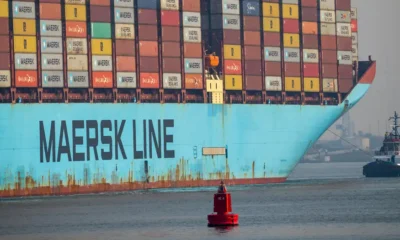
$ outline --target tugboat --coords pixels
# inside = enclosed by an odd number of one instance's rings
[[[381,146],[380,150],[375,152],[374,157],[375,161],[369,163],[363,167],[363,175],[366,177],[400,177],[400,166],[399,162],[400,154],[400,135],[398,129],[400,125],[398,125],[399,116],[396,111],[393,117],[389,118],[389,121],[393,120],[394,124],[391,132],[386,132],[382,147]]]

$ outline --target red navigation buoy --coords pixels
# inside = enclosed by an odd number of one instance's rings
[[[214,194],[214,213],[208,215],[208,225],[209,227],[220,226],[234,226],[238,225],[238,218],[239,218],[238,214],[232,213],[231,199],[231,195],[227,191],[225,184],[224,184],[222,180],[221,183],[216,194]]]

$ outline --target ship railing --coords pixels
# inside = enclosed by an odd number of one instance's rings
[[[392,155],[398,156],[400,155],[400,151],[382,151],[384,152],[379,151],[375,151],[375,156],[394,156]]]

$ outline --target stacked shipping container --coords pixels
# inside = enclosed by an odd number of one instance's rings
[[[182,89],[182,69],[181,46],[181,32],[180,9],[179,0],[161,0],[161,17],[162,45],[161,44],[162,51],[163,89]],[[191,29],[184,28],[185,38],[191,39],[197,37],[189,30]]]
[[[280,7],[279,0],[263,0],[262,4],[263,20],[263,38],[264,56],[265,64],[264,68],[265,84],[265,89],[268,91],[282,91],[282,73],[281,60],[282,62],[281,53],[281,40]]]
[[[62,34],[61,7],[60,1],[54,0],[45,0],[40,2],[39,6],[40,22],[40,43],[41,49],[40,53],[41,63],[41,83],[43,88],[64,88],[64,63]]]
[[[352,8],[351,13],[351,19],[352,37],[352,58],[353,62],[356,62],[356,67],[359,67],[357,66],[358,58],[358,36],[357,17],[357,10],[356,8]],[[353,72],[356,73],[356,72],[357,71]]]
[[[318,10],[317,8],[318,0],[302,0],[301,3],[302,34],[301,40],[302,44],[302,51],[303,73],[303,86],[304,92],[308,93],[313,92],[320,92],[320,78],[319,43],[318,36],[319,32],[318,27]]]
[[[13,19],[14,53],[15,79],[15,87],[19,87],[23,88],[28,87],[38,87],[37,54],[36,21],[36,8],[34,1],[26,2],[14,1],[12,2],[13,12]]]
[[[243,30],[244,68],[245,90],[253,90],[260,91],[263,89],[262,82],[263,84],[262,75],[263,77],[262,70],[263,69],[262,62],[261,33],[262,33],[260,20],[261,20],[260,2],[257,0],[244,0],[242,2]],[[230,81],[226,82],[234,84],[234,82],[234,78]]]
[[[112,58],[111,21],[111,15],[110,0],[90,0],[90,32],[91,30],[90,40],[92,76],[92,84],[93,88],[113,88],[113,62]]]
[[[68,88],[89,88],[88,55],[88,45],[87,36],[88,36],[86,19],[87,13],[85,0],[65,0],[65,29],[67,60],[67,70]]]
[[[144,1],[137,1],[138,25],[138,31],[139,49],[138,47],[139,55],[139,70],[140,88],[145,89],[156,89],[160,87],[160,76],[159,51],[158,42],[159,38],[158,25],[159,21],[158,14],[157,10],[159,1],[155,0],[148,0]]]
[[[204,70],[202,64],[196,69],[187,69],[186,64],[187,60],[194,59],[202,59],[203,55],[201,27],[202,27],[201,16],[201,0],[182,0],[182,13],[183,35],[183,55],[185,63],[185,71],[184,75],[185,81],[185,89],[203,89],[203,76]]]
[[[352,54],[351,15],[351,0],[336,0],[336,11],[337,33],[337,57],[339,65],[338,66],[338,75],[339,93],[346,93],[350,91],[353,86],[353,77]]]
[[[302,92],[300,57],[300,52],[299,19],[299,9],[298,0],[282,0],[283,26],[283,32],[284,54],[284,62],[285,90],[287,92]]]
[[[335,0],[319,0],[320,34],[321,56],[321,70],[323,86],[323,92],[328,93],[337,92],[338,90],[337,72],[338,68],[337,63],[336,26]]]
[[[137,84],[136,65],[137,65],[136,56],[135,31],[135,17],[134,0],[118,0],[114,2],[114,22],[115,50],[115,57],[114,61],[116,64],[115,70],[116,72],[116,79],[117,81],[116,86],[119,88],[136,88]]]
[[[11,75],[10,52],[11,54],[10,46],[9,23],[9,1],[0,1],[0,87],[4,88],[11,87]]]

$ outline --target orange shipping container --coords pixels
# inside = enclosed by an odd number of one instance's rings
[[[37,71],[15,71],[15,81],[16,87],[37,87],[38,84]]]
[[[40,19],[55,20],[60,20],[61,18],[61,5],[57,3],[58,4],[48,3],[40,3]]]
[[[136,59],[135,57],[127,56],[118,56],[116,57],[117,67],[117,71],[120,72],[135,72],[136,70]]]
[[[159,88],[159,74],[157,73],[146,73],[142,72],[144,73],[140,73],[140,87],[143,88]]]
[[[352,19],[351,22],[351,31],[354,33],[358,32],[358,21],[356,19]]]
[[[188,89],[203,89],[203,78],[202,74],[186,74],[185,77],[185,88]]]
[[[224,74],[229,75],[238,75],[242,73],[242,68],[241,61],[239,60],[225,60],[224,63]]]
[[[158,43],[155,41],[141,41],[140,40],[139,45],[140,56],[149,56],[154,57],[158,56]]]
[[[90,4],[93,5],[108,6],[110,6],[110,0],[90,0]]]
[[[315,22],[303,22],[303,29],[302,27],[303,34],[312,34],[317,35],[318,33],[318,24]]]
[[[87,36],[87,29],[86,22],[82,22],[66,21],[66,36],[69,37],[76,37],[80,38],[81,37],[86,38]]]
[[[113,76],[112,72],[93,72],[92,75],[93,87],[96,88],[112,88],[113,86]]]

